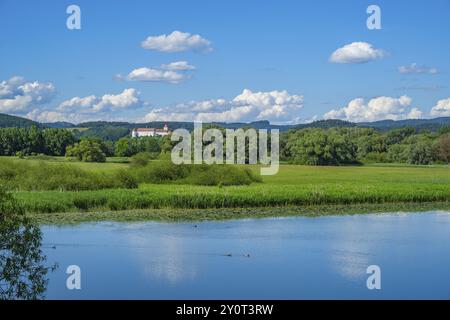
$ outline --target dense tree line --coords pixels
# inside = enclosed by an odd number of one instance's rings
[[[281,134],[280,149],[282,160],[297,164],[318,165],[341,165],[374,162],[419,164],[450,163],[450,126],[440,128],[440,132],[419,132],[414,128],[410,127],[391,130],[387,132],[381,132],[371,128],[352,127],[318,128],[311,128],[295,129]],[[27,128],[0,128],[0,155],[9,156],[17,155],[24,156],[43,154],[51,156],[63,156],[74,157],[80,160],[102,162],[108,157],[116,156],[121,157],[130,157],[139,153],[146,153],[146,158],[156,158],[162,154],[170,152],[176,142],[171,142],[169,137],[148,137],[138,138],[124,137],[115,142],[97,137],[87,137],[77,138],[70,129],[43,129],[34,126]],[[224,129],[211,125],[204,128],[218,128],[224,133]],[[248,153],[248,141],[245,146]]]
[[[64,156],[66,152],[66,148],[76,142],[76,140],[70,131],[62,129],[41,129],[34,126],[27,128],[0,128],[0,155],[6,156],[23,155],[25,156],[30,155],[45,154],[55,156]]]
[[[167,137],[146,137],[136,138],[126,137],[122,138],[116,142],[115,147],[115,152],[116,156],[127,157],[132,156],[138,153],[144,152],[156,155],[162,152],[170,152],[172,148],[172,144],[170,140],[170,137],[166,136]]]
[[[415,164],[450,163],[450,127],[444,127],[437,133],[425,132],[417,133],[414,128],[407,128],[395,129],[382,134],[374,129],[353,127],[354,128],[332,128],[327,130],[315,128],[290,131],[282,136],[281,147],[283,159],[292,163],[314,165],[333,165],[352,164],[370,162],[399,163]]]

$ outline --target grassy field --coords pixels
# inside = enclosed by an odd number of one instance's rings
[[[248,217],[252,211],[256,217],[261,211],[263,215],[286,215],[290,212],[305,214],[305,208],[312,212],[334,211],[337,207],[341,212],[352,211],[363,211],[367,208],[388,210],[407,207],[411,211],[422,208],[428,209],[449,207],[450,199],[450,169],[445,166],[422,167],[406,166],[379,166],[318,167],[282,165],[278,174],[274,176],[263,176],[263,183],[254,183],[248,186],[231,186],[225,187],[164,184],[141,184],[138,189],[114,189],[72,192],[50,191],[19,191],[14,194],[25,207],[28,212],[45,219],[61,217],[60,213],[65,213],[82,220],[80,215],[96,221],[92,212],[97,212],[98,219],[104,219],[106,215],[120,220],[119,213],[124,220],[128,217],[152,219],[160,219],[165,216],[169,220],[179,219],[189,220],[193,217],[210,217],[214,219],[220,217],[243,216],[241,212],[247,212]],[[128,164],[112,161],[102,164],[66,162],[85,170],[104,171],[127,168]],[[252,167],[253,171],[258,172],[258,167]],[[16,160],[20,161],[36,161],[34,160]]]

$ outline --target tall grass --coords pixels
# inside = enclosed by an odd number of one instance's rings
[[[393,183],[389,186],[381,184],[370,186],[346,182],[317,185],[312,184],[296,185],[279,185],[253,184],[249,186],[233,186],[224,188],[204,186],[172,185],[163,184],[159,185],[149,184],[133,190],[118,189],[75,192],[18,192],[16,195],[28,211],[44,213],[76,211],[88,211],[146,209],[175,208],[197,209],[220,208],[276,207],[297,206],[328,205],[378,204],[403,203],[450,202],[450,189],[448,185],[434,185],[430,183],[424,183],[420,186],[412,186],[406,183]]]
[[[137,188],[139,183],[151,183],[158,184],[169,183],[199,185],[221,185],[225,186],[232,185],[247,185],[260,180],[248,169],[225,165],[176,165],[168,161],[156,161],[147,163],[143,166],[134,166],[111,170],[90,170],[67,163],[53,163],[42,161],[13,160],[1,159],[0,164],[0,184],[4,185],[11,190],[30,191],[48,191],[53,190],[68,191],[94,190],[123,188],[128,189]]]
[[[263,177],[263,183],[247,183],[257,180],[250,170],[259,171],[258,166],[175,166],[165,161],[151,161],[148,166],[119,170],[102,170],[94,165],[97,170],[81,169],[75,164],[65,164],[64,168],[54,163],[42,166],[37,162],[27,163],[27,159],[15,162],[23,162],[27,165],[14,166],[0,162],[0,183],[18,184],[14,190],[22,190],[15,193],[16,197],[29,212],[41,213],[134,210],[132,209],[185,208],[197,209],[271,207],[334,205],[383,204],[446,202],[450,202],[450,171],[448,167],[365,167],[317,167],[282,165],[277,175]],[[68,177],[75,178],[86,184],[88,191],[81,191],[78,185],[72,187]],[[28,166],[33,166],[42,171],[31,173]]]
[[[134,167],[132,171],[137,180],[141,183],[150,183],[157,184],[170,183],[196,185],[217,186],[244,185],[248,185],[254,182],[261,182],[261,179],[252,173],[252,171],[248,168],[226,165],[208,165],[204,164],[196,165],[176,165],[169,161],[155,161],[140,167]]]
[[[46,190],[72,191],[85,190],[96,190],[112,188],[136,188],[138,185],[132,174],[124,170],[117,170],[113,172],[98,172],[88,171],[66,164],[50,164],[42,161],[36,162],[2,160],[0,163],[0,183],[11,190],[41,191]]]

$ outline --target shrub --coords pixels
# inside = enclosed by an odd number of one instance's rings
[[[182,184],[205,185],[211,186],[215,185],[219,186],[236,185],[247,185],[253,182],[260,182],[261,180],[253,175],[251,169],[228,165],[208,165],[204,164],[198,165],[176,165],[168,161],[156,161],[150,163],[144,167],[134,169],[134,174],[138,181],[142,183],[175,183]]]
[[[120,187],[123,187],[129,189],[137,188],[138,186],[138,182],[136,178],[131,174],[131,172],[124,170],[120,170],[116,173],[115,177]]]
[[[261,180],[255,177],[252,173],[250,169],[226,165],[205,165],[196,165],[191,168],[191,174],[183,181],[188,184],[201,185],[208,185],[210,186],[215,185],[219,186],[240,185],[248,185],[254,182],[260,182]]]
[[[140,152],[132,157],[130,163],[131,166],[134,167],[144,167],[148,164],[150,160],[153,160],[157,158],[158,154],[147,152]]]
[[[17,157],[21,159],[22,159],[26,156],[25,155],[22,151],[17,151],[16,154]]]
[[[133,170],[135,176],[139,182],[150,183],[165,183],[173,181],[182,179],[188,176],[189,170],[186,165],[176,165],[171,162],[167,161],[156,161],[148,164],[147,166]]]

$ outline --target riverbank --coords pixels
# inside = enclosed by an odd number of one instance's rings
[[[377,213],[406,212],[423,212],[435,210],[450,211],[450,202],[433,202],[431,203],[407,203],[385,204],[377,204],[313,206],[297,207],[258,208],[206,209],[147,209],[119,211],[77,212],[51,213],[31,213],[29,215],[36,223],[49,225],[52,224],[60,225],[90,222],[112,221],[117,222],[139,222],[143,221],[174,222],[217,221],[223,220],[246,219],[250,218],[253,219],[273,217],[289,217],[296,216],[315,217],[331,215],[347,215]]]

